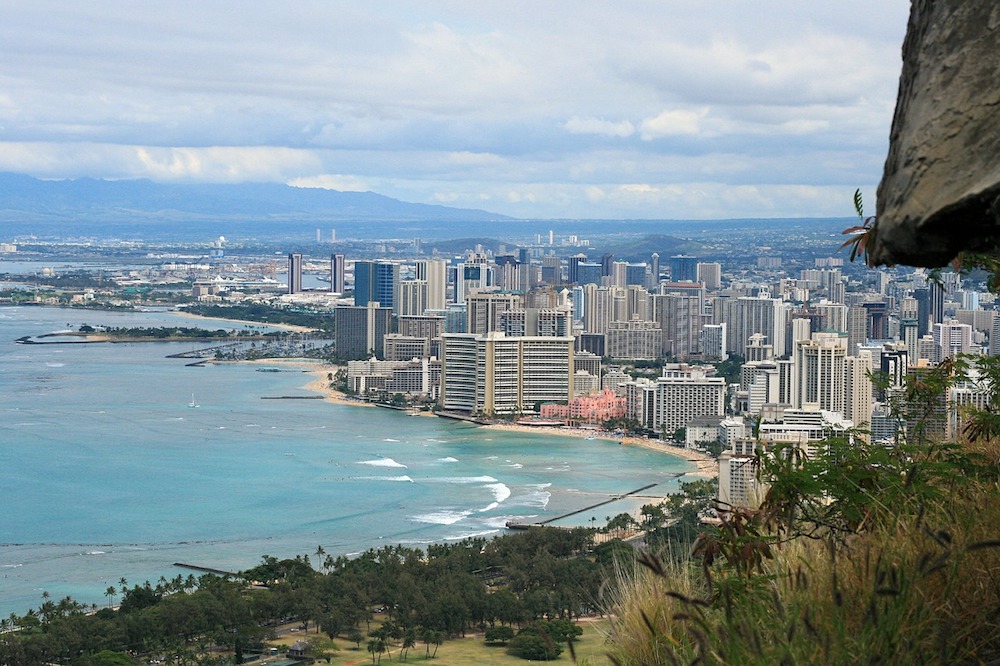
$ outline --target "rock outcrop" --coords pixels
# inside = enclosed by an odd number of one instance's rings
[[[1000,248],[1000,220],[997,213],[1000,194],[1000,3],[959,0],[913,0],[907,34],[903,47],[903,66],[887,161],[877,195],[877,226],[868,246],[872,263],[942,267],[962,250],[996,253]]]

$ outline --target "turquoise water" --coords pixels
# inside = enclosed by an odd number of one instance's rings
[[[675,489],[677,475],[691,469],[686,461],[606,441],[491,431],[437,418],[412,416],[389,410],[338,405],[319,400],[268,400],[261,397],[312,395],[303,388],[313,377],[300,371],[259,372],[251,365],[185,366],[186,361],[165,356],[200,346],[188,343],[17,345],[15,339],[88,324],[122,326],[191,325],[169,313],[117,313],[29,307],[0,307],[0,576],[0,616],[39,606],[43,590],[56,599],[69,595],[87,603],[105,604],[104,590],[124,576],[131,584],[191,573],[172,564],[181,561],[233,571],[257,564],[263,554],[285,557],[314,552],[319,544],[334,557],[385,544],[415,545],[502,532],[507,521],[532,522],[555,517],[649,484],[660,484],[649,493],[661,494]],[[631,498],[580,514],[566,522],[584,524],[636,508],[647,501]],[[232,328],[233,324],[207,321],[203,326]]]

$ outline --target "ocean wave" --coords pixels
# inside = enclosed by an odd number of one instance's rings
[[[16,568],[21,567],[24,565],[20,563],[16,563],[18,564],[8,564],[0,565],[0,569],[5,568]]]
[[[551,498],[551,493],[541,487],[537,487],[528,491],[525,495],[517,497],[514,503],[519,506],[525,506],[545,509]]]
[[[466,532],[454,535],[445,536],[442,540],[449,541],[460,541],[473,538],[493,535],[499,532],[498,528],[489,530]]]
[[[88,555],[102,555],[106,554],[106,551],[96,550],[92,551],[89,551],[84,554]]]
[[[501,529],[505,528],[509,522],[522,523],[527,523],[538,517],[538,514],[532,514],[530,515],[499,515],[481,518],[481,521],[485,526],[496,529]]]
[[[407,468],[407,466],[387,457],[383,457],[383,458],[358,462],[358,464],[380,467]]]
[[[509,487],[502,483],[493,483],[486,486],[486,487],[492,490],[494,494],[495,500],[498,503],[502,502],[511,496],[511,491]]]
[[[442,510],[436,512],[417,515],[412,518],[418,522],[440,525],[452,525],[468,517],[472,512],[467,510],[463,511]]]
[[[355,477],[359,480],[379,481],[402,482],[414,483],[413,479],[407,475],[403,475],[399,476],[390,476],[368,477]]]
[[[385,438],[381,441],[390,442],[398,442],[401,440],[390,438]]]
[[[458,462],[458,459],[449,456],[449,457],[440,458],[439,457],[438,462]]]
[[[498,479],[487,475],[482,476],[470,477],[440,477],[428,479],[428,481],[441,483],[462,484],[471,484],[478,483],[489,484],[498,483]]]
[[[509,461],[506,462],[508,463],[503,466],[513,469],[519,469],[523,468],[523,464]]]

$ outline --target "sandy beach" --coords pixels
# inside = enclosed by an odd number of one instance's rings
[[[501,423],[480,426],[489,429],[504,430],[527,433],[536,432],[548,435],[602,439],[616,442],[624,446],[640,446],[648,449],[682,458],[696,465],[697,471],[687,473],[686,476],[694,476],[708,478],[715,478],[718,474],[718,462],[710,456],[704,453],[672,445],[661,440],[631,436],[622,438],[606,431],[586,428],[579,428],[555,426],[536,426]]]
[[[704,453],[676,446],[657,439],[628,436],[623,438],[607,431],[587,428],[556,426],[535,426],[506,423],[495,423],[478,426],[487,429],[581,438],[600,439],[615,442],[623,446],[639,446],[662,453],[682,458],[696,466],[697,470],[684,474],[690,477],[713,478],[718,477],[718,461]],[[335,373],[339,368],[314,359],[300,358],[296,359],[262,359],[238,362],[260,365],[292,367],[301,369],[313,376],[312,380],[302,388],[320,393],[326,401],[340,404],[371,408],[376,405],[349,396],[331,387],[329,376],[331,372]],[[433,412],[416,412],[422,415],[434,416]]]
[[[205,317],[182,310],[170,311],[174,315],[190,319],[201,320],[211,319],[212,320],[223,321],[252,326],[265,326],[298,333],[307,333],[314,332],[315,329],[308,327],[289,324],[252,321],[217,317]]]

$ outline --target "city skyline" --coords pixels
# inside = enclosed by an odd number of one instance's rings
[[[850,215],[850,194],[857,186],[871,192],[881,173],[897,86],[908,3],[896,0],[874,8],[856,3],[822,6],[775,2],[762,7],[713,7],[692,3],[611,7],[600,3],[486,6],[439,2],[414,7],[391,2],[372,8],[355,3],[290,10],[269,2],[235,9],[221,4],[130,7],[102,3],[70,8],[43,4],[9,8],[2,31],[6,52],[0,108],[0,169],[46,178],[147,178],[161,182],[275,182],[352,191],[368,190],[406,201],[482,209],[522,218],[597,218],[630,219],[829,216]]]

